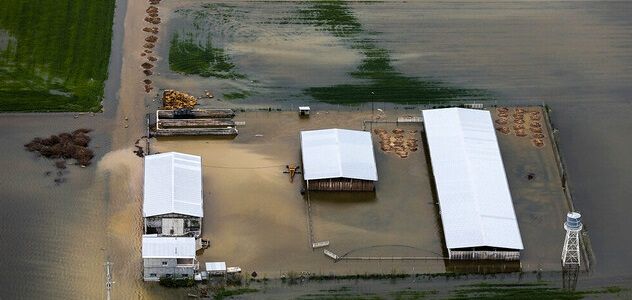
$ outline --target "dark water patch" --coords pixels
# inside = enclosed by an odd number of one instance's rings
[[[115,0],[97,1],[82,0],[78,1],[65,0],[61,1],[30,1],[8,0],[0,3],[0,28],[6,30],[8,37],[0,50],[0,111],[98,111],[103,94],[109,59],[114,8]],[[55,90],[71,95],[69,97],[49,92]]]
[[[187,37],[180,37],[177,33],[172,37],[169,53],[169,65],[171,70],[182,73],[199,75],[203,77],[213,77],[225,79],[244,79],[246,76],[235,71],[235,64],[232,63],[230,57],[225,53],[224,49],[214,47],[211,40],[208,38],[205,44],[196,41],[191,34]]]

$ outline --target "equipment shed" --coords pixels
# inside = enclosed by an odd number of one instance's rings
[[[423,110],[423,117],[433,176],[435,182],[446,245],[450,259],[519,260],[523,246],[501,155],[490,111],[456,108],[443,109]]]
[[[375,183],[378,179],[372,141],[370,132],[340,129],[324,129],[324,130],[301,131],[301,145],[304,177],[308,190],[337,191],[375,191]]]

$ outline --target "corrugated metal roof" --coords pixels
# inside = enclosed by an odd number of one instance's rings
[[[372,139],[369,132],[340,129],[327,129],[323,130],[301,131],[301,145],[303,165],[303,176],[305,180],[309,180],[333,178],[340,178],[338,177],[357,179],[377,181],[377,170],[374,156]]]
[[[202,182],[201,163],[201,158],[197,156],[173,152],[145,156],[145,162],[144,195],[143,214],[146,217],[172,213],[176,213],[186,215],[199,217],[203,216]]]
[[[447,249],[478,247],[486,246],[522,250],[523,246],[502,159],[490,111],[456,108],[424,110],[423,115],[433,172],[438,195]]]
[[[206,271],[223,271],[225,272],[227,270],[225,262],[207,262],[205,263]]]
[[[150,235],[144,235],[142,239],[142,258],[195,258],[196,249],[195,248],[195,238],[191,237],[158,237]]]

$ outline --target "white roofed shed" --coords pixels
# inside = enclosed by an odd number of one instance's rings
[[[369,132],[341,129],[326,129],[322,130],[301,131],[301,142],[304,174],[303,175],[306,180],[346,177],[347,178],[377,181],[377,170],[375,161],[371,136]]]
[[[496,135],[491,116],[490,111],[456,108],[424,110],[423,115],[425,131],[438,198],[446,245],[452,259],[497,259],[512,260],[519,259],[519,251],[523,249],[523,245]]]
[[[184,154],[176,152],[169,152],[155,155],[149,155],[145,157],[145,165],[143,215],[147,217],[169,214],[173,213],[197,217],[203,217],[202,177],[201,160],[199,156]]]
[[[191,237],[158,237],[150,235],[144,235],[142,239],[142,258],[146,259],[149,258],[195,258],[196,249],[195,248],[195,238]]]

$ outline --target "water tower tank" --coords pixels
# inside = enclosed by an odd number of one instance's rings
[[[567,215],[567,219],[565,224],[568,229],[573,230],[580,230],[582,226],[581,219],[581,214],[576,212],[569,212]]]

